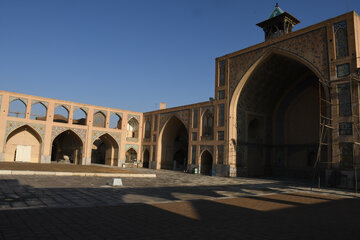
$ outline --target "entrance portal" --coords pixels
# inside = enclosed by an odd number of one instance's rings
[[[144,153],[143,154],[143,168],[149,168],[149,162],[150,154],[148,150],[149,149],[145,149]]]
[[[302,174],[312,172],[308,159],[309,154],[317,151],[319,139],[319,114],[318,77],[307,66],[292,58],[278,54],[272,54],[256,67],[246,81],[239,95],[237,105],[237,136],[236,163],[239,175],[256,176],[275,174],[285,174],[297,172]]]

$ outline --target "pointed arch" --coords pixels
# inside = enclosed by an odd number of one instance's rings
[[[158,143],[159,143],[157,151],[157,168],[179,170],[183,170],[187,169],[188,157],[188,148],[189,140],[188,132],[184,124],[177,116],[173,115],[164,125],[164,126],[160,132]]]
[[[21,118],[25,118],[26,114],[27,105],[22,99],[18,98],[11,100],[9,104],[8,116],[13,117]]]
[[[263,175],[268,170],[268,166],[276,160],[269,159],[275,154],[269,155],[269,147],[266,143],[278,146],[279,155],[285,155],[279,150],[280,146],[274,129],[277,122],[278,117],[276,112],[281,111],[282,115],[286,114],[283,107],[279,111],[277,105],[282,101],[289,100],[288,95],[295,95],[300,96],[302,94],[300,85],[305,84],[307,88],[318,87],[319,81],[324,81],[324,78],[318,69],[311,63],[305,59],[292,53],[275,48],[271,48],[264,53],[247,71],[242,77],[235,89],[230,101],[229,112],[229,133],[228,137],[229,147],[229,163],[232,167],[236,167],[246,169],[250,175]],[[317,95],[316,91],[311,90],[311,95],[305,99],[309,101]],[[303,115],[307,118],[314,118],[310,121],[318,123],[315,119],[315,108],[311,116]],[[328,91],[323,87],[323,91],[328,98]],[[318,103],[318,99],[313,105],[316,109]],[[310,144],[310,140],[303,145]],[[314,130],[317,127],[311,126]],[[295,142],[300,146],[300,142]],[[252,172],[248,169],[253,168]],[[256,121],[251,123],[252,120]]]
[[[213,155],[212,157],[212,155],[208,150],[204,150],[201,154],[201,160],[200,173],[206,175],[212,175]]]
[[[146,120],[145,124],[144,133],[144,138],[147,139],[151,138],[151,122],[150,120]]]
[[[41,159],[42,143],[42,139],[39,133],[29,125],[24,125],[15,129],[6,137],[5,148],[5,161],[18,161],[39,163]]]
[[[145,149],[143,152],[143,168],[149,168],[150,158],[150,153],[149,149]]]
[[[78,164],[78,165],[82,164],[83,144],[82,140],[81,139],[75,132],[70,129],[67,129],[57,135],[52,142],[52,146],[51,161],[54,162],[58,162],[72,164]]]
[[[69,115],[69,109],[67,109],[64,105],[60,105],[55,108],[54,113],[53,122],[66,123],[68,123]]]
[[[112,166],[117,166],[118,164],[119,152],[119,148],[118,144],[114,138],[110,135],[110,134],[106,133],[94,140],[92,147],[91,160],[92,165],[93,164],[102,164]]]
[[[106,116],[102,111],[98,111],[94,113],[93,118],[93,126],[96,127],[100,127],[105,128],[106,124]]]
[[[139,136],[139,123],[137,119],[133,117],[131,118],[130,118],[127,124],[127,133],[126,137],[129,138],[133,138],[137,139]]]
[[[113,129],[121,129],[122,127],[122,118],[120,114],[116,113],[112,113],[110,117],[110,120],[109,127]]]
[[[132,163],[137,162],[137,151],[133,148],[132,147],[127,150],[125,156],[126,154],[126,158],[125,162],[128,163]]]
[[[203,112],[201,119],[201,132],[202,136],[201,139],[204,140],[212,140],[214,135],[214,115],[212,111],[209,110],[211,109],[208,109]]]
[[[73,113],[73,119],[72,124],[81,125],[86,125],[87,119],[87,113],[84,109],[80,108],[77,108]]]
[[[31,105],[31,109],[30,118],[36,120],[46,121],[47,111],[47,107],[44,103],[40,102],[36,102]]]

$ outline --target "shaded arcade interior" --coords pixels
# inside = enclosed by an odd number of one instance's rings
[[[161,145],[162,143],[161,150],[161,169],[183,170],[187,170],[188,156],[188,132],[184,124],[175,116],[174,116],[169,119],[164,128],[162,134]]]
[[[108,134],[104,134],[98,138],[93,142],[91,156],[91,163],[94,164],[101,164],[113,166],[117,166],[118,164],[119,148],[117,142]]]
[[[319,92],[318,77],[304,64],[288,56],[273,53],[266,57],[254,70],[244,85],[239,97],[237,107],[237,138],[236,161],[238,175],[251,176],[276,175],[310,175],[315,162],[318,149],[319,137]],[[323,155],[326,159],[326,148]]]
[[[82,164],[83,144],[81,139],[80,138],[77,134],[70,130],[67,130],[58,135],[53,141],[52,147],[51,158],[51,162],[65,163],[69,163],[79,165],[77,164]]]

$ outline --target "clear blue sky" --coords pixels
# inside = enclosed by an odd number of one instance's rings
[[[255,24],[268,18],[278,1],[281,9],[288,12],[303,22],[296,26],[296,30],[353,10],[360,12],[360,0],[296,1],[282,1],[194,0],[74,0],[0,0],[0,90],[10,91],[84,103],[136,111],[151,111],[155,109],[155,105],[165,101],[171,107],[205,101],[214,96],[214,84],[215,58],[263,41],[263,32]]]

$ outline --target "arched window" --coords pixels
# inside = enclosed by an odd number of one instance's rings
[[[46,119],[47,109],[45,105],[43,103],[39,102],[34,104],[31,107],[31,111],[30,118],[36,120],[40,120],[45,121]]]
[[[17,99],[13,101],[9,104],[9,107],[8,116],[21,118],[25,118],[26,110],[26,105],[22,100],[18,99]]]
[[[117,114],[115,113],[111,115],[110,120],[110,125],[109,127],[113,129],[121,129],[122,120],[120,116]]]
[[[94,114],[93,125],[95,127],[103,127],[103,128],[105,127],[106,117],[102,112],[99,111]]]
[[[213,113],[209,110],[208,110],[203,114],[202,123],[202,139],[209,140],[213,138],[213,132],[214,118]]]
[[[146,121],[145,126],[145,137],[143,137],[147,139],[151,138],[151,125],[150,121]]]
[[[55,109],[54,114],[54,116],[53,121],[55,122],[68,123],[68,121],[69,111],[63,106],[59,106]]]
[[[127,135],[125,135],[129,138],[138,138],[138,133],[139,125],[138,121],[134,118],[132,118],[128,121],[127,128]]]
[[[336,58],[340,58],[348,56],[348,47],[347,30],[347,26],[346,21],[342,21],[334,24],[335,41],[336,49]]]
[[[82,125],[86,125],[87,115],[87,114],[83,109],[79,108],[75,110],[73,114],[73,124]]]

